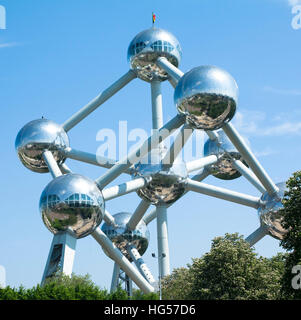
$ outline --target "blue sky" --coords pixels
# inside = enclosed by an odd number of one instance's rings
[[[151,26],[151,12],[155,12],[157,16],[157,26],[168,30],[176,36],[182,45],[183,57],[180,69],[185,72],[196,66],[210,64],[224,68],[234,76],[240,89],[239,108],[233,122],[243,135],[247,137],[255,154],[275,182],[285,181],[293,172],[300,169],[301,146],[298,142],[301,137],[301,30],[292,29],[292,5],[299,1],[275,0],[240,0],[134,1],[8,0],[0,0],[7,12],[7,30],[0,30],[0,93],[1,166],[2,170],[1,189],[2,199],[0,234],[0,264],[6,268],[7,284],[14,286],[24,285],[29,287],[40,282],[53,235],[43,225],[38,208],[40,194],[51,178],[49,174],[39,174],[28,171],[19,161],[14,148],[14,141],[19,129],[28,122],[43,116],[61,124],[70,116],[128,70],[126,55],[128,44],[137,33]],[[194,257],[199,257],[210,249],[211,239],[229,232],[238,232],[246,236],[255,230],[259,224],[256,210],[190,192],[169,209],[169,236],[172,268],[184,266]],[[100,142],[96,140],[96,133],[104,127],[118,131],[118,120],[128,121],[128,129],[141,128],[151,130],[150,85],[140,80],[136,79],[77,126],[69,132],[71,147],[95,153]],[[91,236],[78,241],[74,267],[74,272],[80,274],[90,273],[93,280],[102,287],[109,287],[113,264],[105,255]],[[259,195],[257,190],[242,178],[230,182],[208,177],[205,182],[253,195]],[[136,194],[130,194],[119,200],[111,200],[106,207],[112,214],[122,211],[133,212],[140,201]],[[165,122],[177,114],[173,101],[173,90],[168,83],[162,83]],[[281,251],[278,241],[266,236],[255,248],[258,254],[269,257]],[[151,234],[150,246],[144,257],[152,272],[157,278],[157,262],[150,254],[156,250],[156,224],[152,222],[149,226]],[[94,179],[104,173],[104,169],[68,160],[67,164],[74,171],[88,176]],[[115,183],[125,182],[128,177],[121,176]]]

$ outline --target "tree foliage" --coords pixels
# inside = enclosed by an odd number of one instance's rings
[[[229,300],[236,299],[275,299],[279,298],[280,292],[280,281],[284,268],[284,255],[280,254],[270,259],[259,257],[244,239],[236,234],[227,234],[223,237],[215,238],[212,242],[211,250],[200,258],[192,259],[192,264],[185,268],[176,269],[171,275],[163,280],[163,297],[167,299],[202,299],[206,300],[213,299]]]
[[[281,242],[281,246],[289,252],[288,256],[285,263],[285,271],[282,278],[282,297],[286,299],[301,299],[301,289],[296,290],[292,286],[292,280],[293,276],[292,272],[292,268],[297,265],[301,265],[301,171],[297,171],[291,176],[287,182],[287,191],[282,202],[283,204],[282,214],[283,218],[282,225],[288,231]]]
[[[102,290],[98,286],[94,284],[89,275],[83,276],[72,275],[71,277],[61,274],[57,274],[56,276],[49,279],[46,282],[43,286],[38,285],[30,289],[26,289],[22,286],[15,288],[7,287],[3,289],[0,288],[0,300],[128,300],[129,298],[126,291],[119,286],[115,292],[109,293],[106,289]],[[139,300],[143,299],[152,300],[158,299],[157,294],[152,294],[144,295],[140,290],[136,290],[135,295],[130,299],[135,300]]]

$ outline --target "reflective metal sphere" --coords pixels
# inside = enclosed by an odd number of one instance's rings
[[[236,149],[226,135],[222,129],[217,131],[219,138],[220,144],[218,145],[215,141],[208,139],[204,145],[204,156],[216,155],[219,159],[217,163],[211,165],[210,170],[211,174],[217,178],[225,180],[232,180],[240,177],[241,173],[233,166],[231,159],[238,160],[242,161],[247,167],[249,165],[243,160],[241,155]]]
[[[44,119],[39,119],[27,123],[19,132],[16,138],[15,145],[19,158],[25,167],[35,172],[44,173],[49,171],[47,165],[42,156],[45,149],[51,151],[58,164],[61,165],[65,160],[62,150],[69,146],[69,140],[67,135],[61,126],[50,120]]]
[[[101,222],[103,217],[105,208],[104,204],[104,200],[101,192],[96,185],[95,182],[81,175],[72,173],[60,176],[51,181],[46,187],[42,193],[39,206],[43,221],[47,228],[54,234],[66,231],[71,232],[74,237],[81,238],[91,234]]]
[[[165,81],[168,77],[167,73],[161,68],[156,65],[156,62],[159,57],[164,57],[175,66],[178,67],[182,54],[180,45],[177,39],[172,34],[167,31],[153,27],[139,33],[131,42],[128,49],[128,60],[132,68],[137,74],[138,77],[145,81],[149,82],[153,80]]]
[[[279,240],[282,240],[287,231],[281,226],[282,216],[280,211],[283,207],[282,200],[284,196],[285,191],[287,191],[286,184],[287,183],[284,182],[276,184],[279,189],[278,195],[271,197],[267,192],[262,195],[261,199],[264,203],[264,207],[258,209],[259,216],[261,225],[266,226],[269,234],[273,237]]]
[[[186,120],[194,129],[215,130],[220,128],[232,119],[236,111],[238,99],[238,87],[232,76],[227,72],[215,66],[201,66],[195,68],[184,74],[178,83],[174,95],[174,100],[179,113],[186,115]]]
[[[137,249],[141,256],[144,254],[147,249],[149,243],[150,237],[149,231],[144,221],[142,219],[137,226],[133,231],[127,229],[126,226],[129,220],[130,220],[131,214],[126,212],[121,212],[114,215],[116,227],[104,223],[101,228],[102,230],[110,239],[123,254],[131,261],[131,258],[126,249],[126,245],[134,245]],[[105,253],[109,256],[107,252]]]
[[[138,196],[145,200],[150,202],[155,205],[171,204],[181,197],[185,191],[187,176],[188,176],[185,163],[177,159],[172,166],[167,164],[162,164],[160,155],[156,155],[154,150],[152,161],[146,161],[143,159],[135,166],[135,170],[133,176],[134,178],[139,177],[143,177],[150,181],[147,186],[137,191]]]

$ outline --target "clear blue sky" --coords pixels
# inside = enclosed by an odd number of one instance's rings
[[[301,146],[298,142],[301,136],[301,30],[294,30],[291,26],[292,14],[289,0],[219,0],[155,1],[37,0],[0,0],[7,10],[7,30],[0,30],[0,90],[1,170],[1,191],[2,199],[0,233],[0,264],[6,268],[8,285],[15,286],[22,284],[28,287],[40,282],[53,235],[43,225],[38,209],[39,196],[51,178],[49,174],[39,174],[31,172],[21,165],[14,150],[14,141],[18,131],[25,123],[43,116],[61,123],[128,70],[126,56],[128,44],[137,33],[151,26],[151,11],[157,14],[157,26],[169,30],[179,39],[183,49],[181,68],[184,72],[196,66],[209,64],[219,66],[229,71],[236,79],[240,89],[240,101],[238,113],[233,121],[241,132],[248,138],[255,153],[275,182],[285,181],[294,171],[300,170]],[[255,210],[197,194],[189,193],[169,209],[169,236],[172,268],[184,266],[191,261],[191,257],[199,257],[210,249],[211,239],[229,232],[238,232],[246,236],[255,230],[260,224]],[[99,145],[95,135],[102,128],[118,129],[118,120],[128,121],[128,129],[139,128],[150,130],[151,124],[150,84],[135,80],[69,133],[72,147],[95,153]],[[74,272],[80,274],[90,273],[93,280],[102,287],[109,287],[113,263],[105,255],[91,236],[78,241],[74,268]],[[242,178],[228,182],[209,177],[206,182],[253,195],[259,195],[257,190]],[[140,200],[135,193],[118,200],[109,201],[107,208],[112,214],[122,211],[133,212]],[[280,251],[279,242],[267,236],[255,246],[257,254],[269,257]],[[163,83],[164,105],[164,116],[167,121],[177,113],[173,103],[173,90],[168,83]],[[103,169],[69,160],[67,162],[73,171],[95,178],[104,173]],[[153,222],[150,226],[151,242],[144,258],[157,278],[157,263],[150,253],[156,252],[156,228]],[[126,181],[127,177],[122,176],[116,182]]]

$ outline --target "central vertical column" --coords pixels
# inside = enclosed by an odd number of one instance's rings
[[[160,129],[163,125],[163,116],[162,103],[161,82],[157,80],[153,80],[151,83],[151,87],[152,107],[152,124],[153,130],[155,130]]]
[[[170,273],[169,260],[168,232],[167,227],[167,206],[157,206],[157,235],[158,253],[159,275],[159,281],[161,281],[161,278],[169,274]],[[151,83],[152,107],[152,119],[153,131],[157,130],[163,126],[163,116],[162,103],[161,82],[157,80],[153,80]],[[159,147],[162,151],[162,146],[160,143]]]
[[[159,282],[164,277],[170,274],[169,250],[168,241],[168,237],[167,214],[167,207],[165,206],[157,206],[157,234],[158,252],[159,274]]]

